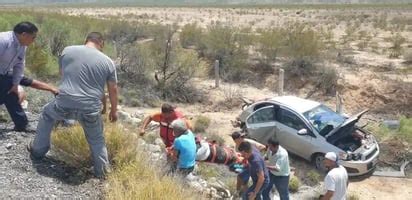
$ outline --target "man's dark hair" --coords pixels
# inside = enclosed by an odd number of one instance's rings
[[[279,145],[279,141],[276,139],[272,137],[268,139],[268,143],[269,145],[278,146]]]
[[[246,152],[248,153],[252,152],[252,146],[249,142],[243,141],[245,142],[241,142],[239,145],[238,149],[240,152],[244,151],[242,152]]]
[[[161,111],[163,113],[170,113],[174,112],[175,108],[175,107],[170,104],[167,103],[163,103],[165,104],[162,104]]]
[[[232,133],[231,136],[233,140],[237,140],[236,139],[244,137],[244,134],[243,134],[238,131],[236,131]]]
[[[104,38],[102,34],[99,32],[90,32],[86,37],[86,42],[92,41],[90,42],[100,43],[104,42]]]
[[[14,26],[14,30],[13,28],[14,33],[19,34],[25,33],[24,32],[29,34],[33,34],[38,32],[38,29],[33,23],[26,21],[22,22],[21,22]]]

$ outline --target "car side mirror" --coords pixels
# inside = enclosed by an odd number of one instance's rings
[[[299,130],[297,133],[297,134],[302,136],[305,135],[309,135],[307,129],[304,128],[304,129]]]

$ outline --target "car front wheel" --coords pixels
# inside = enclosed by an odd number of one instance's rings
[[[324,154],[320,153],[318,153],[313,156],[313,161],[315,165],[315,167],[319,170],[323,172],[326,172],[327,170],[323,162],[324,160]]]

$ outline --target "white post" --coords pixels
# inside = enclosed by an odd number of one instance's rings
[[[340,95],[339,92],[336,92],[336,112],[340,114],[342,113],[342,100]]]
[[[215,87],[218,88],[219,88],[220,76],[219,70],[220,72],[219,67],[219,60],[216,60],[214,65],[215,75]]]
[[[281,68],[279,71],[279,92],[278,90],[279,96],[283,96],[284,86],[284,69]]]

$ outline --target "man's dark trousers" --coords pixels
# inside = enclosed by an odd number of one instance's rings
[[[13,93],[8,94],[8,91],[11,89],[12,85],[12,79],[14,79],[10,76],[4,75],[0,75],[0,105],[4,104],[6,107],[15,125],[15,129],[18,130],[24,130],[26,127],[28,123],[27,117],[22,107],[19,103],[17,94]]]

